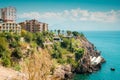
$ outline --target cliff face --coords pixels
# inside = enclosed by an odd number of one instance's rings
[[[81,59],[80,58],[79,65],[76,70],[77,73],[89,73],[99,70],[101,67],[101,63],[103,63],[105,61],[104,58],[102,58],[99,51],[97,51],[95,46],[86,39],[84,37],[84,40],[81,40],[81,41],[83,45],[82,47],[85,49],[85,53]]]
[[[102,58],[99,51],[97,51],[95,46],[91,43],[84,37],[81,38],[80,36],[79,38],[76,39],[79,40],[79,43],[77,43],[82,45],[78,47],[85,49],[84,50],[84,56],[83,54],[82,58],[80,58],[78,62],[78,66],[76,68],[71,65],[72,64],[66,65],[62,65],[56,68],[55,70],[55,74],[54,75],[58,76],[56,77],[61,77],[61,79],[72,78],[73,76],[72,77],[73,73],[83,74],[86,73],[91,73],[100,69],[101,68],[101,64],[106,61],[104,60],[103,56]]]

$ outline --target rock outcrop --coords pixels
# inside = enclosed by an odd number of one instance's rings
[[[28,80],[28,78],[26,74],[18,71],[16,71],[10,68],[6,68],[0,65],[0,80]]]
[[[83,56],[80,60],[79,62],[79,66],[76,68],[75,72],[78,73],[91,73],[100,69],[101,68],[101,64],[106,61],[104,60],[105,59],[101,56],[99,51],[97,51],[96,47],[91,43],[87,40],[86,41],[86,37],[84,40],[81,40],[83,46],[82,46],[85,50],[85,52]]]
[[[69,79],[72,78],[73,78],[72,68],[71,65],[61,65],[57,67],[54,71],[54,76],[57,78],[65,79],[65,80],[69,78]]]
[[[101,64],[106,61],[104,60],[105,59],[101,56],[99,51],[97,51],[96,47],[85,38],[83,39],[79,39],[81,43],[82,41],[82,48],[84,48],[85,52],[83,56],[78,62],[79,63],[77,68],[75,68],[70,65],[61,65],[57,67],[54,71],[54,75],[59,78],[67,80],[69,77],[69,79],[73,77],[74,73],[82,74],[87,73],[91,73],[100,69],[101,68]]]

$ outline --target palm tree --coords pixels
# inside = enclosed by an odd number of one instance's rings
[[[67,33],[68,36],[70,36],[72,32],[68,30]]]
[[[64,35],[64,30],[62,30],[62,34]]]
[[[60,28],[59,30],[57,30],[59,36],[61,31]]]
[[[55,28],[54,32],[56,35],[56,31],[57,31]]]
[[[50,30],[50,32],[53,32],[53,30]]]

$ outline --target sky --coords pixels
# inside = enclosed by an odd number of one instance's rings
[[[37,20],[41,22],[43,22],[48,23],[50,31],[51,30],[58,29],[65,30],[90,31],[120,31],[120,0],[0,0],[0,8],[2,8],[10,6],[16,7],[17,11],[17,23],[22,22],[26,20],[36,19]]]

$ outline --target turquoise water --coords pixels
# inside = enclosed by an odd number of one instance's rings
[[[89,41],[93,43],[97,48],[99,50],[103,53],[100,54],[106,59],[106,63],[103,64],[101,69],[100,70],[96,72],[91,74],[87,74],[81,75],[80,74],[75,76],[74,80],[120,80],[120,31],[111,31],[105,32],[99,31],[101,32],[83,32]],[[117,70],[114,71],[111,71],[110,68],[113,67]]]

